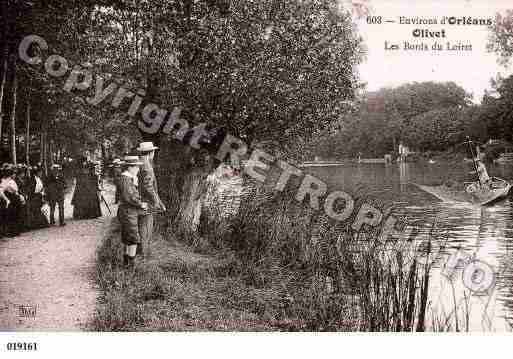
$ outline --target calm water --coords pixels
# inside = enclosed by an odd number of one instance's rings
[[[447,243],[431,274],[429,319],[433,322],[442,317],[450,317],[454,331],[457,317],[459,330],[485,331],[492,330],[499,331],[512,330],[513,320],[513,199],[506,199],[490,207],[482,207],[466,203],[453,203],[443,202],[413,186],[410,182],[428,185],[435,185],[446,179],[452,178],[461,181],[472,181],[470,164],[453,165],[445,164],[424,165],[409,163],[388,165],[380,164],[365,164],[336,167],[323,167],[311,168],[307,170],[328,183],[330,189],[349,189],[360,183],[365,184],[374,195],[394,203],[397,209],[396,214],[408,217],[409,221],[432,223],[436,219],[437,227],[447,234]],[[463,283],[462,277],[463,269],[458,269],[451,280],[441,274],[440,268],[458,247],[494,269],[496,281],[490,292],[478,295],[471,293]],[[513,166],[489,166],[490,175],[513,181]]]

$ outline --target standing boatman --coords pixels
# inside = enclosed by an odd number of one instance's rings
[[[148,246],[152,238],[154,223],[154,213],[166,211],[166,207],[159,197],[157,181],[154,173],[153,162],[155,151],[158,147],[154,146],[153,142],[141,142],[137,149],[140,154],[140,159],[143,164],[142,165],[139,174],[139,189],[142,201],[148,203],[148,211],[140,216],[139,221],[139,231],[141,238],[141,245],[138,246],[138,254],[143,255],[143,247]]]

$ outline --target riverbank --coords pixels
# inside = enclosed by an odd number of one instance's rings
[[[465,158],[465,154],[449,150],[445,151],[433,151],[420,153],[411,153],[406,158],[406,162],[429,163],[437,162],[452,163],[462,163]],[[307,161],[302,163],[299,167],[313,167],[332,166],[351,165],[360,163],[363,164],[387,164],[384,155],[379,157],[374,156],[376,158],[369,158],[373,156],[361,157],[360,161],[356,158],[339,158],[325,159],[314,161]],[[393,155],[391,163],[397,163],[397,155]]]
[[[102,292],[94,324],[95,329],[104,331],[153,330],[172,330],[349,331],[423,330],[427,294],[424,288],[429,270],[412,262],[404,263],[400,256],[384,256],[375,250],[377,233],[352,233],[347,223],[336,223],[297,202],[291,192],[271,193],[249,186],[242,193],[237,213],[220,215],[204,206],[200,222],[195,232],[187,234],[167,218],[161,218],[161,224],[167,223],[168,229],[157,229],[146,258],[137,264],[135,271],[129,272],[121,266],[122,257],[118,223],[114,222],[98,253],[97,279]],[[379,206],[378,202],[366,197],[355,196],[355,209],[365,203]],[[396,293],[403,299],[397,300]]]
[[[339,313],[346,321],[323,327],[318,315],[319,311],[329,309],[315,307],[308,300],[309,296],[301,298],[286,287],[298,279],[289,274],[290,278],[285,278],[283,273],[275,271],[272,277],[261,272],[253,272],[232,253],[228,251],[201,253],[173,237],[165,237],[157,232],[145,259],[138,262],[134,272],[125,271],[120,262],[119,225],[113,220],[110,230],[98,252],[97,279],[102,292],[93,324],[94,329],[100,331],[251,331],[328,330],[355,330],[357,326],[351,315],[349,305],[346,313]],[[308,287],[303,289],[305,294],[312,291]],[[269,277],[257,279],[257,275]]]

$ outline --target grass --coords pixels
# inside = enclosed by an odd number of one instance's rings
[[[131,272],[122,268],[118,228],[115,223],[98,251],[97,278],[102,294],[93,323],[94,331],[149,331],[153,330],[202,331],[220,330],[225,331],[327,330],[333,327],[320,327],[318,318],[306,315],[314,311],[326,317],[331,309],[326,298],[321,295],[317,301],[327,303],[319,309],[314,308],[318,304],[308,301],[320,295],[316,281],[304,281],[278,270],[273,272],[273,284],[260,285],[256,274],[248,270],[242,271],[243,265],[234,255],[226,251],[216,256],[195,253],[189,247],[170,239],[156,238],[151,245],[151,256],[144,261],[138,263],[135,271]],[[286,284],[297,289],[291,282],[301,283],[300,290],[307,295],[300,297],[292,294]],[[350,329],[350,325],[346,323],[336,323],[336,327]],[[271,270],[266,274],[271,275]]]
[[[191,233],[181,226],[184,222],[178,219],[179,207],[172,209],[173,219],[161,219],[160,224],[167,224],[156,231],[147,259],[138,263],[135,271],[131,272],[124,269],[121,264],[122,257],[118,225],[114,223],[98,252],[97,276],[103,294],[92,326],[97,330],[104,331],[160,330],[315,331],[402,331],[425,330],[429,267],[419,265],[414,261],[406,266],[400,255],[383,256],[375,249],[376,232],[369,232],[363,235],[352,233],[347,223],[334,223],[324,215],[313,211],[304,205],[296,202],[290,192],[270,193],[263,188],[249,186],[243,197],[237,215],[226,216],[215,203],[203,214],[197,233]],[[370,200],[359,197],[355,207]]]

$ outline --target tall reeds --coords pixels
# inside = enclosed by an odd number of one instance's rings
[[[186,180],[177,175],[178,170],[168,172],[166,179],[168,184],[166,199],[168,206],[166,225],[161,234],[165,238],[181,241],[202,252],[221,253],[233,259],[211,270],[211,283],[233,277],[234,287],[246,286],[236,292],[249,291],[257,296],[251,300],[252,312],[271,328],[281,330],[331,330],[400,331],[425,330],[430,267],[413,260],[406,262],[404,253],[389,252],[378,246],[378,230],[355,233],[351,226],[355,213],[344,223],[335,222],[319,211],[313,211],[306,203],[298,203],[295,198],[297,183],[292,183],[282,192],[273,191],[267,184],[260,186],[245,182],[238,211],[227,216],[222,203],[211,202],[205,206],[204,196],[208,191],[202,184],[205,176],[202,172]],[[118,267],[119,254],[114,246],[106,242],[100,252],[100,282],[106,288],[117,281],[109,269]],[[355,209],[370,199],[364,197],[365,189],[354,190]],[[195,203],[202,203],[199,225],[195,226],[190,220],[194,218]],[[126,323],[137,322],[136,312]],[[267,181],[274,184],[277,176],[270,176]],[[114,324],[125,329],[132,326],[127,324]],[[165,268],[164,274],[173,275]],[[115,323],[117,317],[111,316]]]
[[[221,218],[215,206],[202,217],[201,234],[202,248],[209,247],[233,251],[239,259],[240,270],[248,279],[248,283],[257,286],[286,286],[293,305],[284,308],[287,316],[296,316],[296,324],[301,318],[309,329],[339,330],[347,327],[348,312],[353,330],[380,331],[422,331],[426,329],[425,316],[428,303],[429,273],[430,269],[428,265],[418,263],[410,252],[406,257],[412,260],[405,264],[405,254],[400,252],[385,252],[377,243],[377,231],[365,233],[355,233],[347,223],[338,223],[296,201],[290,192],[281,193],[265,191],[262,187],[248,186],[243,195],[239,212],[230,218]],[[362,197],[357,203],[364,202]]]

